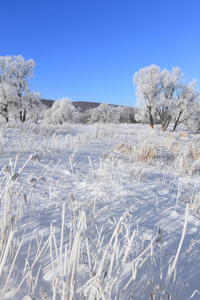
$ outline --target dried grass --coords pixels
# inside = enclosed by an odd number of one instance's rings
[[[190,153],[192,157],[193,160],[199,160],[200,156],[200,149],[196,146],[193,145],[190,149]]]
[[[195,194],[194,194],[190,202],[190,208],[192,213],[194,214],[199,213],[200,209],[200,192]]]
[[[132,150],[132,146],[124,144],[122,144],[118,146],[116,150],[121,153],[124,154],[129,154]]]
[[[173,135],[169,133],[167,134],[167,138],[172,139],[174,139],[174,135]]]
[[[182,140],[174,135],[170,134],[164,139],[140,142],[137,144],[128,144],[122,143],[116,147],[116,151],[122,154],[129,159],[129,162],[134,162],[149,163],[153,160],[158,163],[162,162],[172,163],[174,167],[178,170],[183,174],[196,175],[200,173],[200,164],[197,163],[200,161],[200,148],[198,142],[191,140]],[[187,137],[186,133],[178,133],[182,136]]]
[[[140,148],[141,151],[139,157],[139,161],[142,162],[147,162],[155,157],[157,153],[156,149],[151,146],[145,145]]]
[[[118,146],[116,150],[121,153],[124,154],[129,155],[129,158],[132,160],[130,161],[148,162],[153,159],[156,155],[157,154],[157,150],[152,146],[148,144],[134,146],[123,144],[122,144]]]
[[[180,138],[181,137],[187,138],[188,136],[186,133],[182,132],[181,132],[178,134]]]
[[[179,149],[177,142],[173,142],[172,144],[168,144],[167,142],[167,150],[173,153],[177,153]]]
[[[184,174],[188,174],[192,172],[191,169],[192,171],[192,165],[189,159],[185,156],[186,157],[181,156],[177,156],[177,157],[174,162],[174,166],[182,173]]]

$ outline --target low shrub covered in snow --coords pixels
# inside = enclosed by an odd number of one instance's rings
[[[77,122],[78,116],[77,112],[74,106],[68,98],[67,97],[60,100],[58,100],[54,102],[52,107],[45,112],[43,122],[47,124],[51,124],[55,125],[58,124],[75,123]]]

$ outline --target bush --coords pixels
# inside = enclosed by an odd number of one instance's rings
[[[55,124],[53,125],[62,124],[60,125],[67,123],[76,123],[78,118],[78,116],[77,112],[75,108],[68,98],[66,97],[67,98],[63,98],[60,100],[55,101],[52,107],[46,111],[43,122],[49,124]]]

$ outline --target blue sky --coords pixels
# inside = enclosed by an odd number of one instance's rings
[[[134,73],[141,68],[154,64],[170,70],[174,67],[179,66],[184,74],[185,82],[191,81],[193,77],[197,79],[197,89],[200,93],[200,0],[148,0],[144,1],[126,0],[58,0],[54,1],[50,0],[4,0],[1,4],[0,26],[1,30],[0,41],[0,56],[21,54],[25,59],[33,58],[37,65],[30,83],[30,88],[36,92],[40,92],[43,98],[55,100],[64,97],[68,97],[75,101],[92,101],[132,106],[136,105],[135,89],[132,78]]]

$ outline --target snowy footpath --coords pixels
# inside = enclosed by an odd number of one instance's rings
[[[200,299],[200,135],[192,135],[183,127],[174,133],[172,131],[162,132],[158,126],[152,131],[145,125],[109,125],[72,125],[56,128],[44,128],[39,125],[4,127],[0,133],[1,148],[0,171],[0,186],[1,190],[0,207],[0,299],[137,299]]]

